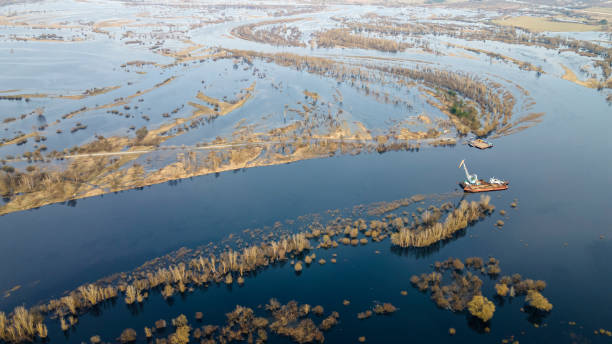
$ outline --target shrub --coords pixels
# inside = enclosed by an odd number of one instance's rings
[[[169,337],[169,343],[172,344],[188,344],[190,340],[189,338],[190,336],[190,332],[191,328],[188,326],[181,326],[177,328],[175,333],[171,334]]]
[[[495,310],[495,305],[489,300],[485,297],[481,295],[476,295],[468,304],[468,309],[471,314],[479,318],[485,322],[492,318]]]
[[[137,334],[135,330],[131,328],[126,328],[122,333],[119,339],[121,343],[130,343],[136,341],[137,337]]]
[[[533,307],[539,310],[548,312],[552,310],[553,306],[542,294],[537,291],[533,290],[529,290],[526,298],[525,301],[528,302],[529,306]]]
[[[167,325],[165,320],[163,319],[161,319],[155,322],[155,328],[159,330],[166,328]]]
[[[457,259],[454,259],[452,263],[454,269],[457,270],[462,270],[464,269],[464,265],[461,260]]]
[[[137,130],[136,131],[136,136],[138,140],[142,140],[146,137],[148,133],[148,129],[144,126]]]
[[[172,297],[174,293],[174,289],[170,284],[166,284],[164,287],[164,288],[161,293],[163,297],[167,299],[168,298]]]
[[[389,314],[394,312],[397,310],[395,306],[394,306],[390,303],[384,303],[383,305],[379,304],[374,307],[374,312],[377,314]]]
[[[357,318],[361,320],[366,319],[372,316],[372,314],[373,314],[371,310],[366,310],[368,311],[361,312],[357,314]]]
[[[320,326],[321,329],[325,331],[329,330],[330,329],[338,323],[337,318],[335,315],[338,313],[334,312],[336,314],[333,314],[323,320]]]
[[[179,327],[186,326],[188,325],[188,321],[185,315],[181,314],[176,318],[172,319],[172,324],[173,326],[178,328]]]
[[[495,289],[498,295],[504,297],[508,294],[509,290],[508,286],[505,284],[496,284],[495,287]]]

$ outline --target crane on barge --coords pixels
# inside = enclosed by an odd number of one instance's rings
[[[473,193],[480,192],[495,191],[504,190],[508,189],[509,182],[498,179],[494,177],[490,178],[488,182],[484,180],[479,180],[477,174],[470,174],[465,163],[463,159],[459,165],[459,168],[463,167],[466,175],[466,180],[458,184],[463,188],[465,192]]]

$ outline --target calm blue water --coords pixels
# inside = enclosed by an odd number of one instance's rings
[[[463,235],[433,250],[391,251],[389,240],[356,248],[342,247],[332,252],[338,253],[338,264],[313,265],[296,278],[290,265],[270,268],[247,280],[244,287],[213,286],[195,291],[184,298],[176,295],[171,306],[155,292],[141,308],[129,308],[121,301],[80,317],[77,328],[66,336],[50,321],[51,342],[76,343],[99,333],[104,340],[114,340],[126,326],[140,330],[161,318],[168,320],[182,313],[192,317],[197,310],[205,313],[205,323],[220,324],[237,303],[254,308],[274,297],[285,303],[291,299],[324,306],[327,314],[333,310],[341,312],[340,324],[326,335],[327,342],[349,342],[363,335],[372,343],[448,341],[448,327],[458,329],[453,341],[490,343],[514,335],[519,342],[584,342],[605,342],[610,339],[592,335],[594,329],[612,329],[612,266],[612,219],[609,214],[612,182],[612,110],[597,92],[546,76],[521,80],[525,73],[503,70],[511,80],[522,81],[538,103],[532,111],[546,113],[544,122],[523,132],[495,140],[495,149],[480,152],[463,145],[449,148],[425,148],[417,153],[403,152],[336,157],[201,177],[26,211],[0,217],[0,292],[21,284],[21,289],[0,300],[0,310],[7,311],[20,304],[30,306],[57,296],[82,284],[121,271],[130,271],[146,261],[185,246],[196,247],[246,229],[266,226],[310,213],[408,197],[414,194],[448,193],[455,190],[464,173],[456,167],[465,158],[471,170],[484,177],[493,176],[511,180],[510,191],[492,194],[497,213],[469,228]],[[543,293],[555,306],[536,329],[528,314],[521,312],[522,297],[498,306],[488,334],[466,316],[439,309],[426,296],[410,286],[409,276],[431,271],[431,263],[451,257],[493,256],[501,260],[502,274],[518,273],[528,278],[545,280],[548,286]],[[394,303],[400,310],[391,316],[378,316],[362,321],[357,320],[356,313],[371,308],[375,301]],[[479,62],[465,62],[468,70],[499,72],[497,64],[482,68]],[[509,212],[502,229],[495,228],[501,208]],[[482,292],[491,297],[493,282],[487,280]],[[332,251],[317,251],[317,256],[330,260]],[[518,198],[518,207],[512,210],[508,204]],[[344,307],[341,300],[351,299],[351,306]],[[408,290],[408,295],[400,296],[400,290]]]

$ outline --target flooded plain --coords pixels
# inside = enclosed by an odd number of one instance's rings
[[[556,7],[518,11],[511,6],[426,5],[395,7],[345,5],[177,3],[157,4],[106,1],[40,2],[0,6],[0,157],[2,161],[0,219],[0,341],[208,343],[263,342],[536,342],[608,343],[612,326],[612,268],[612,221],[608,214],[612,185],[610,80],[610,30],[596,18],[575,16],[589,32],[543,32],[503,26],[496,20],[513,14],[558,17],[564,12]],[[465,179],[460,160],[482,178],[495,177],[510,181],[509,190],[479,195],[464,194],[458,183]],[[466,144],[474,136],[490,139],[494,148],[480,151]]]

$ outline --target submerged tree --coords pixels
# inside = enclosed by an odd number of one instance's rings
[[[495,311],[495,305],[489,300],[485,297],[481,295],[476,295],[468,304],[468,309],[471,314],[479,318],[485,322],[492,318]]]
[[[553,306],[541,293],[535,290],[529,290],[526,298],[525,301],[528,302],[529,306],[533,307],[539,310],[548,312],[552,310]]]

